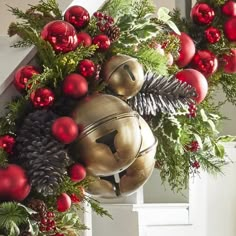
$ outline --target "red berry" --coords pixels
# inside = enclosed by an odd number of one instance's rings
[[[40,225],[39,229],[41,232],[45,232],[46,231],[46,227],[44,225]]]
[[[74,164],[70,167],[69,171],[69,175],[72,181],[77,182],[82,181],[86,176],[86,170],[84,166],[78,163],[75,164]]]
[[[41,221],[40,221],[42,225],[47,225],[48,221],[47,218],[42,218]]]
[[[194,161],[192,164],[192,167],[197,169],[200,168],[200,165],[198,161]]]
[[[55,213],[53,212],[47,212],[47,217],[50,218],[54,218],[55,217]]]
[[[78,203],[82,200],[75,194],[71,194],[70,197],[72,202],[74,203]]]
[[[13,152],[13,148],[15,144],[15,138],[13,136],[9,135],[2,135],[4,136],[0,136],[0,148],[1,148],[6,152],[9,154],[11,154]]]

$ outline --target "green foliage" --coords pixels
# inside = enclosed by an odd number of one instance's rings
[[[5,167],[7,165],[8,161],[8,155],[1,147],[0,150],[0,168]]]

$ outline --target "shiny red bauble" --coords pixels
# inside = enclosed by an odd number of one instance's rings
[[[16,71],[14,75],[14,85],[19,92],[24,92],[26,89],[27,84],[29,80],[34,76],[32,75],[39,74],[39,72],[35,67],[30,65],[26,65],[26,66],[21,67],[18,69]],[[28,88],[30,88],[30,85],[28,85]]]
[[[82,97],[87,94],[88,90],[88,84],[85,78],[81,75],[76,73],[72,73],[65,77],[62,88],[64,95],[77,99]]]
[[[64,116],[59,118],[54,121],[51,128],[53,136],[61,142],[65,144],[68,144],[72,142],[77,138],[78,134],[78,127],[76,123],[72,118]]]
[[[48,88],[40,88],[35,91],[31,93],[30,98],[32,103],[35,108],[47,108],[54,104],[55,96],[52,90]]]
[[[215,73],[218,67],[218,61],[216,55],[211,52],[212,51],[206,50],[198,50],[194,56],[191,63],[191,67],[199,71],[206,77],[208,77]]]
[[[186,69],[179,72],[175,75],[177,79],[178,79],[183,82],[185,82],[195,88],[197,94],[198,95],[194,98],[197,103],[201,103],[203,101],[207,94],[208,90],[208,84],[206,79],[203,74],[196,70],[192,69]]]
[[[227,16],[236,16],[236,2],[232,0],[230,0],[226,2],[221,8],[222,13]]]
[[[66,11],[64,15],[64,20],[68,22],[74,26],[77,30],[79,30],[86,27],[88,24],[90,20],[90,16],[87,10],[81,6],[74,5],[74,6],[69,7]]]
[[[78,41],[78,45],[83,45],[81,46],[87,47],[91,46],[92,42],[92,40],[91,36],[87,33],[83,32],[79,32],[77,35]]]
[[[206,40],[211,44],[213,44],[219,41],[221,37],[221,33],[219,29],[212,26],[211,26],[204,31]]]
[[[230,41],[236,41],[236,17],[232,17],[230,18],[225,22],[224,27],[224,31],[226,38]]]
[[[0,187],[0,201],[21,201],[25,199],[28,195],[30,191],[31,188],[28,182],[25,172],[20,166],[14,164],[10,164],[5,168],[0,168],[0,178],[1,182]]]
[[[199,25],[207,25],[212,23],[214,19],[215,15],[215,13],[214,9],[209,6],[208,4],[204,3],[197,3],[191,10],[191,14],[190,12],[191,17],[194,22],[195,23]]]
[[[95,75],[96,71],[96,66],[92,60],[86,59],[84,60],[82,60],[79,64],[77,70],[78,68],[78,72],[86,78],[90,78]]]
[[[64,212],[68,210],[71,206],[71,198],[66,193],[62,193],[57,199],[57,210],[60,212]]]
[[[223,57],[223,61],[224,65],[223,68],[225,73],[230,73],[228,74],[236,73],[236,49],[231,49],[231,53],[227,55],[224,55]]]
[[[98,50],[100,51],[104,51],[108,50],[111,44],[111,42],[108,36],[106,35],[101,34],[96,36],[95,36],[92,41],[93,44],[98,46]]]
[[[10,135],[2,135],[4,136],[0,136],[0,148],[1,148],[6,152],[9,154],[11,154],[13,152],[13,148],[15,144],[15,137],[14,137]]]
[[[183,32],[181,32],[181,35],[177,35],[176,33],[176,37],[178,37],[180,41],[180,45],[179,56],[176,62],[176,63],[178,66],[178,67],[182,68],[188,65],[193,57],[195,53],[195,45],[191,37],[185,33]]]
[[[69,23],[65,21],[59,20],[55,20],[45,25],[41,32],[41,38],[49,42],[55,51],[55,52],[60,53],[64,53],[75,50],[78,44],[77,33],[74,27]]]
[[[74,164],[69,168],[69,175],[72,181],[75,182],[79,182],[83,180],[86,176],[86,170],[84,166],[78,163]]]

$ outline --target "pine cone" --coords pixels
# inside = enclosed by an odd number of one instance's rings
[[[46,216],[47,212],[47,207],[45,203],[44,202],[44,201],[37,199],[32,199],[28,202],[27,206],[36,212],[38,213],[30,215],[32,216],[32,217],[35,221],[39,221],[44,217]]]
[[[106,29],[104,33],[108,36],[112,43],[113,42],[114,42],[118,40],[120,35],[120,28],[118,26],[114,25],[111,25],[107,28]]]
[[[16,150],[15,150],[17,162],[25,169],[33,188],[38,192],[46,196],[53,194],[54,190],[62,181],[64,175],[69,164],[69,159],[65,150],[65,145],[61,143],[54,138],[51,133],[51,128],[53,121],[58,117],[52,111],[42,110],[37,110],[37,111],[30,113],[25,119],[20,129],[17,133],[16,144]]]

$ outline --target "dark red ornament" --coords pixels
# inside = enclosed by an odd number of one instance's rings
[[[199,71],[206,77],[208,77],[215,73],[218,67],[218,62],[217,58],[211,51],[207,50],[198,50],[194,56],[191,63],[191,67]]]
[[[77,35],[78,41],[78,45],[84,45],[82,46],[87,47],[91,46],[92,42],[92,39],[90,35],[84,32],[79,32]]]
[[[19,92],[24,92],[26,89],[27,84],[29,80],[34,76],[32,75],[39,74],[39,72],[35,67],[30,65],[28,65],[18,68],[14,75],[14,85]],[[30,85],[28,85],[28,88],[30,88]]]
[[[68,75],[64,80],[62,88],[64,94],[70,97],[77,99],[87,94],[88,90],[88,84],[86,80],[83,76],[76,73],[71,73],[73,74]]]
[[[205,37],[209,43],[213,44],[219,41],[221,37],[221,33],[220,30],[212,26],[208,28],[207,28],[204,33],[205,33]]]
[[[47,88],[40,88],[35,91],[31,93],[30,97],[31,101],[33,104],[35,108],[46,108],[50,107],[53,103],[55,98],[55,96],[52,90]]]
[[[92,41],[93,44],[98,46],[98,50],[100,51],[104,51],[108,50],[111,44],[111,42],[108,36],[106,35],[101,34],[96,36],[95,36]]]
[[[215,16],[215,12],[213,8],[211,8],[208,4],[204,3],[197,3],[191,10],[191,17],[194,22],[195,23],[199,25],[206,25],[211,24],[214,19]]]
[[[75,5],[70,7],[66,10],[66,11],[64,15],[64,19],[71,24],[78,30],[79,30],[86,27],[88,24],[90,20],[90,16],[87,10],[81,6]]]
[[[64,212],[68,210],[71,206],[71,199],[66,193],[62,193],[57,199],[57,210],[60,212]]]
[[[223,56],[223,64],[224,72],[227,73],[231,74],[236,73],[236,49],[231,49],[231,50],[230,54],[224,55]]]
[[[78,163],[74,164],[69,168],[69,175],[72,181],[75,182],[79,182],[83,180],[86,176],[86,170],[84,166]]]
[[[92,61],[88,59],[84,59],[86,60],[82,60],[79,64],[77,70],[78,68],[78,72],[86,78],[90,78],[95,75],[96,71],[96,66],[93,61]]]
[[[78,127],[74,120],[72,118],[64,116],[65,117],[61,117],[55,120],[52,125],[52,132],[53,136],[61,142],[65,144],[68,144],[72,142],[77,138],[78,134]]]
[[[45,25],[41,32],[41,36],[42,38],[50,43],[55,51],[55,52],[60,53],[64,53],[75,50],[78,44],[77,33],[74,27],[69,23],[65,21],[59,20],[55,20]]]
[[[222,13],[227,16],[236,16],[236,2],[232,0],[230,0],[226,2],[221,8]]]
[[[226,38],[230,41],[236,41],[236,17],[232,17],[230,18],[225,22],[224,27],[224,31]]]
[[[0,178],[1,182],[0,187],[0,201],[21,201],[25,199],[28,195],[30,191],[31,188],[28,182],[25,172],[20,166],[13,164],[9,164],[5,169],[1,168],[0,171]]]
[[[13,152],[13,148],[15,144],[15,137],[14,137],[10,135],[2,135],[4,136],[0,136],[0,148],[1,148],[6,152],[9,154],[12,154]]]

